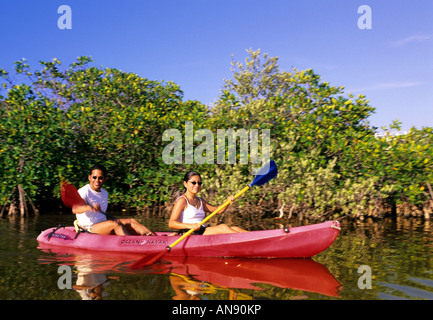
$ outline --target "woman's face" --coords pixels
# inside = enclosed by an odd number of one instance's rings
[[[184,185],[187,190],[188,191],[194,194],[196,194],[201,190],[201,186],[202,182],[201,181],[201,177],[197,175],[193,175],[188,181],[185,182],[184,180]]]

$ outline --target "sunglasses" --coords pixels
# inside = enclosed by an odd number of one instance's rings
[[[93,178],[93,180],[99,179],[97,180],[102,181],[103,181],[104,177],[102,176],[98,177],[96,176],[91,177]]]
[[[201,180],[200,182],[194,181],[188,181],[190,182],[194,185],[198,184],[200,187],[202,184]]]

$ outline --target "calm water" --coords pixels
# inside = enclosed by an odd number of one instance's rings
[[[94,298],[135,300],[139,299],[152,300],[190,299],[217,300],[244,300],[261,299],[282,300],[307,299],[318,300],[331,299],[335,300],[356,299],[433,299],[433,262],[432,249],[433,243],[432,228],[429,221],[410,219],[390,219],[377,222],[351,222],[342,220],[342,231],[332,247],[311,259],[225,259],[215,258],[203,259],[180,258],[165,260],[146,269],[137,271],[130,270],[125,266],[141,256],[70,251],[50,248],[39,248],[35,239],[42,230],[63,223],[71,226],[73,217],[69,215],[42,215],[25,219],[0,219],[0,299],[74,300]],[[253,226],[249,226],[250,230],[277,228],[282,226],[297,226],[308,222],[278,220],[278,224],[270,220]],[[60,289],[58,283],[68,271],[59,271],[59,267],[64,265],[71,271],[72,289]],[[156,219],[136,218],[155,230],[166,230],[166,222]],[[367,275],[371,271],[371,288],[359,289],[369,285]],[[246,226],[248,222],[238,223]]]

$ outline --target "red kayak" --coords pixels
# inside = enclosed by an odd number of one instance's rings
[[[259,231],[253,231],[244,233],[209,235],[191,235],[172,249],[166,256],[226,257],[269,258],[309,258],[325,250],[334,242],[340,231],[340,225],[338,221],[329,221],[323,223],[282,229]],[[63,227],[61,228],[51,228],[44,231],[37,237],[37,241],[44,244],[66,247],[99,251],[140,253],[147,254],[157,254],[179,238],[179,236],[170,236],[170,232],[157,232],[155,236],[130,236],[102,235],[87,233],[77,233],[73,227]]]

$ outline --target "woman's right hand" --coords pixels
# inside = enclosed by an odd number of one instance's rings
[[[190,229],[194,229],[194,231],[198,231],[200,228],[202,226],[198,223],[192,223],[194,224],[190,224]]]

